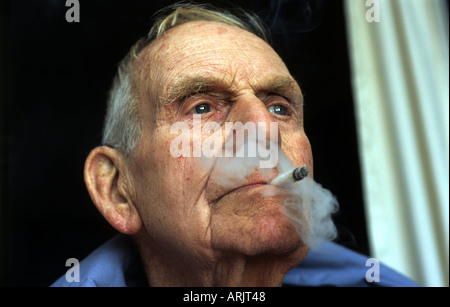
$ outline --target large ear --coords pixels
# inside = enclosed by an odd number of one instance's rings
[[[142,228],[142,221],[136,208],[131,198],[130,187],[132,187],[126,164],[125,158],[121,152],[115,149],[103,145],[92,150],[86,160],[85,164],[84,175],[86,186],[93,201],[99,211],[112,226],[120,232],[127,234],[136,234]]]

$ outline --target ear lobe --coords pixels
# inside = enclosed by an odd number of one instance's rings
[[[133,234],[138,233],[142,226],[142,222],[137,210],[128,192],[127,181],[125,162],[122,154],[118,150],[104,146],[100,146],[92,150],[86,160],[85,164],[84,175],[86,186],[93,201],[99,211],[112,226],[120,232],[127,234]]]

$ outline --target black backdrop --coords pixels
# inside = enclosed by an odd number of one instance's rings
[[[148,30],[150,16],[159,9],[175,1],[80,0],[80,23],[67,23],[65,1],[37,0],[2,2],[2,42],[1,133],[2,157],[1,241],[1,284],[16,286],[47,286],[66,271],[65,260],[74,257],[80,260],[95,248],[116,233],[95,209],[84,186],[83,173],[84,160],[89,152],[100,140],[107,93],[118,62],[137,39]],[[340,212],[334,216],[340,233],[337,241],[359,252],[369,254],[366,230],[349,68],[345,27],[342,0],[312,0],[248,1],[233,1],[245,8],[255,11],[271,26],[276,47],[293,74],[299,81],[305,95],[305,128],[313,147],[315,179],[336,195],[340,204]]]

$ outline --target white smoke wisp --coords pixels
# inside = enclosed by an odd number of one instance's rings
[[[337,230],[332,219],[332,215],[338,211],[339,207],[338,201],[331,192],[315,181],[308,177],[290,184],[284,187],[286,198],[283,207],[283,211],[295,227],[302,241],[314,250],[318,250],[323,242],[334,240],[337,236]],[[277,168],[280,175],[297,167],[280,151],[278,157],[278,163]]]
[[[282,209],[284,213],[295,227],[303,243],[309,246],[314,250],[319,250],[322,242],[331,241],[337,237],[337,231],[332,219],[332,215],[338,211],[339,206],[337,200],[330,191],[324,188],[312,179],[308,177],[280,188],[274,189],[264,189],[262,193],[267,197],[278,195],[283,195],[285,198]],[[216,183],[224,188],[234,187],[238,185],[246,183],[246,177],[256,171],[262,174],[269,174],[274,168],[261,168],[261,161],[267,161],[267,157],[262,157],[258,149],[255,156],[246,154],[242,156],[225,157],[224,155],[216,155],[212,157],[202,159],[204,166],[210,169],[214,168],[214,176]],[[295,166],[279,148],[278,143],[270,142],[268,148],[275,148],[277,162],[275,167],[279,175],[292,170],[300,165]],[[238,148],[258,148],[259,144],[259,140],[246,139],[243,144],[239,144]]]
[[[337,237],[337,231],[332,219],[332,215],[337,211],[339,206],[337,201],[330,191],[322,187],[321,185],[310,178],[306,178],[293,184],[289,188],[290,192],[287,197],[283,205],[283,211],[291,221],[297,230],[303,242],[313,249],[319,249],[321,244],[326,241],[331,241]]]

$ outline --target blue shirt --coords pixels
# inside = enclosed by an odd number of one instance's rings
[[[377,269],[370,263],[365,262],[370,258],[332,242],[325,242],[318,251],[310,251],[302,263],[288,272],[283,281],[283,285],[290,286],[335,286],[366,287],[370,286],[393,287],[414,287],[419,285],[383,264],[379,263],[379,281],[374,280],[375,275],[371,275],[366,279],[367,271]],[[68,282],[65,274],[50,286],[56,287],[113,287],[148,286],[144,270],[138,253],[131,239],[124,235],[118,235],[101,246],[79,263],[79,281]]]

